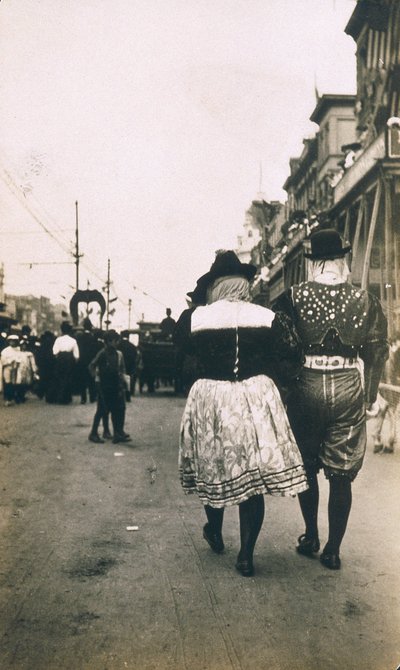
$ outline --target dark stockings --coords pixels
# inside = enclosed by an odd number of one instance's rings
[[[328,508],[329,530],[329,535],[328,542],[324,551],[335,554],[339,554],[340,546],[346,530],[348,520],[352,502],[352,497],[351,480],[345,476],[334,476],[329,479],[330,489]]]
[[[340,546],[346,530],[348,520],[352,502],[351,480],[347,477],[338,475],[329,478],[329,483],[330,489],[328,506],[329,536],[325,551],[329,553],[339,554]],[[318,538],[318,517],[319,491],[317,475],[308,473],[308,479],[309,489],[298,496],[303,517],[305,524],[305,534],[308,539]]]
[[[222,528],[224,512],[224,508],[215,508],[205,504],[204,508],[210,528],[211,532],[220,535],[222,532]]]
[[[319,490],[317,474],[308,472],[307,477],[309,488],[298,495],[300,505],[305,524],[305,532],[307,539],[318,539],[318,517],[319,495]]]
[[[263,523],[265,506],[264,505],[264,497],[260,494],[252,497],[239,505],[240,535],[241,544],[238,559],[240,561],[252,561],[254,549],[257,539]]]

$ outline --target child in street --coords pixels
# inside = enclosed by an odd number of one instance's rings
[[[125,367],[122,353],[117,349],[119,342],[119,334],[112,330],[105,334],[104,348],[100,350],[89,365],[89,370],[92,376],[98,380],[98,401],[91,431],[89,435],[89,440],[96,443],[104,443],[98,434],[98,429],[101,419],[110,412],[113,426],[113,443],[125,442],[130,441],[130,436],[124,431],[125,411]]]

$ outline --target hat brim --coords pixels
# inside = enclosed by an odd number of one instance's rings
[[[342,258],[351,250],[351,246],[346,246],[340,251],[330,254],[325,254],[321,255],[304,252],[304,257],[310,260],[333,260],[336,258]]]
[[[208,286],[214,281],[222,276],[235,276],[242,277],[250,281],[255,276],[257,269],[254,265],[250,264],[246,264],[242,263],[240,268],[236,271],[225,275],[211,271],[208,272],[199,278],[197,284],[204,286]]]
[[[192,301],[198,304],[206,304],[207,300],[207,291],[214,281],[223,277],[241,277],[250,281],[253,279],[257,271],[257,267],[253,264],[237,262],[234,267],[227,265],[226,268],[220,266],[216,268],[214,267],[198,279],[194,291],[187,293],[187,294]]]

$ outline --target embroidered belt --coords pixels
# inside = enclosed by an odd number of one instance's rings
[[[315,355],[306,355],[304,366],[311,369],[328,370],[334,370],[355,368],[359,366],[359,359],[356,357],[350,357],[322,355],[321,356]]]

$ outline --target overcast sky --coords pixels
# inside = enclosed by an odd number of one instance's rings
[[[262,167],[264,198],[286,200],[282,185],[287,177],[289,157],[301,154],[303,137],[314,135],[318,127],[308,119],[315,106],[315,84],[320,93],[355,93],[356,76],[355,43],[343,32],[355,6],[355,0],[79,0],[2,0],[0,4],[0,65],[2,73],[0,95],[1,144],[0,149],[0,259],[6,266],[6,293],[45,295],[57,302],[69,302],[75,286],[75,267],[68,264],[74,243],[75,201],[79,202],[81,262],[80,288],[104,286],[108,257],[111,262],[112,295],[119,297],[113,327],[127,326],[127,301],[132,298],[132,323],[144,313],[146,319],[161,319],[168,305],[176,318],[185,305],[185,293],[193,288],[198,277],[210,268],[216,248],[235,248],[247,208],[259,190],[260,163]]]

